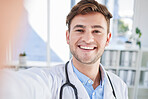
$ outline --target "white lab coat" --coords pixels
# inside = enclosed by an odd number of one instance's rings
[[[40,69],[42,68],[34,68],[23,71],[15,72],[4,71],[4,83],[0,86],[2,86],[0,90],[1,99],[59,99],[59,95],[61,86],[65,83],[66,80],[65,75],[65,64],[61,64],[63,65],[56,66],[52,68]],[[112,73],[108,73],[112,82],[116,95],[117,99],[128,99],[128,95],[127,88],[126,84],[118,77]],[[68,75],[71,83],[77,88],[78,94],[78,99],[90,99],[88,94],[83,85],[79,80],[73,71],[73,69],[70,60],[70,62],[68,65]],[[104,86],[104,99],[114,99],[111,86],[109,80],[107,79]],[[75,99],[75,96],[72,88],[70,87],[65,87],[63,91],[63,99]],[[100,65],[104,71],[105,71],[104,68]],[[107,78],[107,76],[105,73],[105,77]],[[6,90],[1,90],[4,89]]]
[[[51,89],[52,95],[52,99],[59,99],[59,96],[60,88],[66,80],[65,75],[65,65],[60,65],[56,67],[55,67],[50,70],[52,72],[50,72],[53,78],[52,78],[54,82],[51,84],[53,84]],[[108,73],[113,85],[116,95],[117,99],[128,99],[128,93],[126,84],[122,81],[119,77],[112,73]],[[84,86],[83,85],[77,77],[73,71],[72,65],[71,64],[71,60],[70,63],[68,65],[68,75],[71,83],[77,88],[78,94],[78,99],[90,99],[88,93],[87,95],[87,91],[86,91]],[[105,76],[106,79],[107,77],[107,79],[104,86],[104,99],[114,99],[113,93],[112,92],[112,88],[106,74],[106,71],[104,76]],[[70,87],[64,89],[66,90],[63,93],[63,99],[75,99],[74,96],[73,89]],[[101,66],[103,65],[100,65],[104,71],[105,71],[103,67]]]

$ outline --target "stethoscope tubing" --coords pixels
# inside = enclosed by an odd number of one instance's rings
[[[60,99],[62,99],[62,95],[64,87],[69,86],[73,88],[75,96],[76,99],[78,99],[78,93],[76,87],[71,83],[70,82],[68,75],[67,67],[69,62],[69,60],[65,65],[65,71],[66,79],[66,83],[65,83],[61,86],[60,93]]]

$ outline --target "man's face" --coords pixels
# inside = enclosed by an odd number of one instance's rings
[[[107,23],[105,18],[102,14],[97,12],[94,12],[89,14],[83,15],[78,15],[73,18],[71,22],[70,29],[70,31],[67,31],[66,35],[67,41],[68,45],[69,43],[70,50],[73,56],[73,61],[78,61],[84,64],[92,64],[98,61],[100,61],[100,58],[104,51],[105,46],[107,46],[111,37],[111,33],[108,33],[107,35]]]

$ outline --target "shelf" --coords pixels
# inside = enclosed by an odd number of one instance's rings
[[[27,63],[25,64],[19,64],[19,62],[18,61],[14,61],[16,62],[9,63],[6,65],[8,69],[9,68],[28,68],[35,67],[44,68],[48,67],[48,68],[58,64],[62,64],[60,63],[56,63],[52,64],[54,63],[48,64],[47,62],[35,61],[27,61]]]
[[[113,46],[111,47],[107,47],[105,50],[105,55],[103,52],[103,57],[101,58],[101,62],[104,64],[106,64],[105,69],[109,70],[107,71],[112,71],[116,74],[126,83],[127,83],[129,91],[128,93],[129,95],[129,99],[147,99],[148,95],[148,87],[143,86],[148,84],[146,84],[144,83],[143,85],[144,79],[146,83],[147,81],[146,77],[147,78],[148,77],[146,73],[145,75],[145,72],[148,72],[148,49],[143,51],[142,49],[136,48],[127,48],[123,46],[116,48]],[[116,64],[112,66],[109,66],[113,64]]]
[[[147,86],[142,86],[142,85],[137,88],[142,89],[147,89],[148,91],[148,86],[146,87]]]
[[[139,70],[144,71],[148,71],[148,67],[143,67]]]
[[[133,89],[135,88],[134,85],[130,85],[129,87],[128,85],[128,88]]]
[[[17,61],[13,62],[8,64],[8,66],[12,67],[10,66],[23,67],[48,67],[48,64],[46,62],[32,61],[27,61],[27,63],[25,64],[19,64],[19,62]]]
[[[119,69],[122,70],[122,69],[125,70],[138,70],[134,67],[123,67],[119,66]]]
[[[106,47],[105,50],[117,50],[121,51],[119,50],[124,51],[139,51],[139,47],[137,46],[128,48],[122,45],[119,45],[115,47],[115,44],[114,46],[110,45]]]
[[[104,66],[105,69],[117,69],[117,67],[113,66]]]

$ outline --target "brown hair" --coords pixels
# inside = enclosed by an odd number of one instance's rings
[[[107,28],[108,26],[107,32],[109,33],[110,22],[110,18],[112,18],[112,14],[110,13],[106,7],[106,6],[103,5],[98,3],[97,1],[93,0],[82,0],[76,4],[71,10],[69,14],[67,15],[66,24],[67,25],[68,23],[68,29],[70,32],[70,25],[72,20],[75,16],[80,14],[84,15],[92,12],[98,12],[103,14],[107,22]]]

